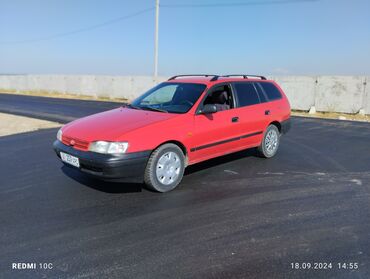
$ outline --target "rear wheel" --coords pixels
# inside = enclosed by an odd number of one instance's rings
[[[145,171],[144,177],[144,181],[147,187],[152,190],[160,192],[167,192],[173,190],[181,181],[184,173],[185,165],[185,157],[181,149],[177,145],[173,144],[164,144],[156,149],[151,155],[148,161]]]
[[[270,158],[274,156],[277,152],[279,146],[280,140],[280,133],[278,129],[275,125],[271,124],[272,125],[269,125],[264,134],[263,140],[258,148],[258,150],[261,156],[265,158]]]

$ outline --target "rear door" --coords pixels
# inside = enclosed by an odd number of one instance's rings
[[[240,145],[246,148],[251,147],[258,146],[262,139],[264,131],[270,120],[270,114],[265,97],[262,91],[255,82],[248,81],[250,82],[243,81],[241,82],[235,82],[232,84],[235,92],[237,103],[237,107],[236,111],[239,116],[241,135]]]
[[[279,90],[273,83],[264,81],[266,82],[260,82],[257,84],[259,87],[263,92],[267,100],[266,107],[266,109],[268,109],[271,122],[275,120],[279,121],[279,122],[287,117],[287,111],[288,113],[288,118],[290,109],[287,103],[283,101],[283,97],[280,91]]]

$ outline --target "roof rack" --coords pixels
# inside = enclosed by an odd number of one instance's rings
[[[219,79],[221,77],[231,77],[240,76],[244,78],[242,79],[247,79],[250,77],[254,77],[259,78],[262,80],[266,80],[266,78],[267,77],[258,75],[240,74],[222,75],[221,76],[217,75],[207,74],[188,74],[186,75],[177,75],[170,78],[167,80],[173,80],[180,77],[195,77],[199,76],[206,77],[213,77],[209,80],[211,81],[215,81]]]
[[[262,80],[266,80],[266,77],[265,76],[257,75],[241,74],[233,74],[229,75],[223,75],[220,77],[226,77],[241,76],[245,79],[248,79],[248,77],[256,77],[261,79]]]
[[[217,78],[214,80],[217,80],[218,76],[219,75],[207,74],[189,74],[187,75],[177,75],[170,78],[167,80],[173,80],[180,77],[195,77],[199,76],[208,77],[212,77],[211,81],[212,80],[215,78]]]

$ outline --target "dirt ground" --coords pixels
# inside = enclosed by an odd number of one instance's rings
[[[63,124],[48,121],[31,118],[28,117],[18,116],[10,114],[0,113],[0,137],[15,134],[33,131],[43,129],[58,127]]]
[[[124,101],[129,101],[125,98],[113,98],[98,96],[94,97],[94,96],[83,95],[79,94],[67,93],[53,92],[41,90],[33,91],[20,91],[5,89],[0,88],[0,92],[3,94],[13,94],[17,95],[36,96],[54,98],[72,99],[85,100],[103,101],[112,102],[117,102],[121,103]]]
[[[292,115],[297,116],[309,117],[316,118],[331,119],[348,120],[355,121],[370,122],[370,115],[352,114],[341,113],[329,112],[317,112],[314,114],[309,114],[308,112],[302,111],[292,111]]]

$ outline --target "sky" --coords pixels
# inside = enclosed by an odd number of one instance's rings
[[[217,0],[160,0],[159,25],[159,75],[166,76],[175,74],[196,73],[225,74],[240,73],[274,75],[370,75],[370,1],[366,0]],[[154,66],[154,44],[155,0],[0,0],[0,74],[88,74],[111,75],[152,75]]]

